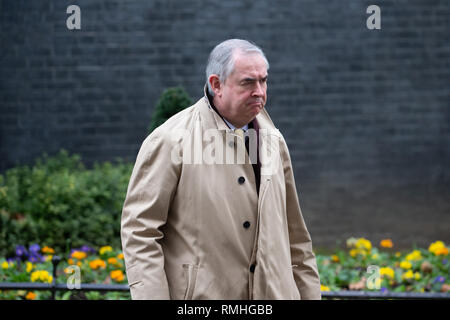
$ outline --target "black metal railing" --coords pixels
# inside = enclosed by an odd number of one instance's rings
[[[413,299],[426,300],[450,300],[450,294],[446,293],[426,293],[404,292],[389,292],[385,293],[361,291],[328,291],[326,292],[322,292],[322,299],[394,299],[409,300]],[[92,291],[107,292],[118,291],[129,292],[129,286],[117,284],[113,285],[99,284],[82,284],[77,288],[69,288],[67,284],[23,283],[18,283],[0,283],[0,290],[29,290],[33,291],[38,290],[52,291],[52,299],[55,299],[55,295],[56,291],[66,291],[70,290],[85,291]]]
[[[84,291],[97,291],[101,292],[124,291],[129,291],[129,286],[124,284],[123,285],[119,284],[86,284],[72,285],[66,284],[56,283],[57,275],[57,267],[61,260],[60,256],[54,256],[52,259],[52,268],[53,282],[51,283],[16,282],[0,282],[0,290],[20,290],[43,291],[52,291],[51,299],[55,301],[56,291],[67,291],[71,290]]]
[[[410,299],[419,300],[450,300],[450,293],[442,293],[426,292],[422,293],[412,292],[384,292],[386,293],[371,291],[352,291],[330,291],[322,292],[322,299],[391,299],[412,300]]]
[[[94,291],[105,292],[120,291],[129,292],[129,286],[125,284],[80,284],[77,286],[66,284],[56,283],[56,275],[57,267],[61,259],[56,256],[52,258],[53,272],[52,270],[53,280],[52,284],[27,282],[0,282],[0,290],[29,290],[33,291],[38,290],[52,291],[51,299],[55,300],[56,291],[66,291],[70,290],[83,291]],[[408,300],[412,299],[429,300],[450,300],[450,293],[436,293],[428,292],[424,293],[408,292],[387,292],[361,291],[352,291],[328,291],[322,292],[322,299],[397,299]]]

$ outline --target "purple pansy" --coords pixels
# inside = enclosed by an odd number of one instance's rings
[[[13,258],[8,258],[5,260],[9,263],[16,263],[20,261],[17,257]]]
[[[84,245],[78,250],[81,251],[82,251],[86,253],[95,253],[96,251],[96,250],[86,245]]]
[[[28,256],[28,253],[26,248],[24,247],[26,246],[21,245],[17,245],[15,251],[17,257]]]
[[[29,256],[28,260],[33,263],[44,262],[45,262],[45,257],[38,253],[33,253]]]
[[[86,245],[81,246],[83,247],[71,249],[69,257],[70,256],[72,256],[73,252],[78,251],[85,252],[87,254],[96,253],[96,250]]]
[[[40,250],[40,246],[37,244],[33,244],[29,246],[29,249],[30,253],[38,254]]]

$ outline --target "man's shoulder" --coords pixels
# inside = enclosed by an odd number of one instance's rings
[[[260,135],[265,135],[273,137],[277,137],[281,145],[282,155],[289,155],[289,150],[287,142],[284,136],[278,127],[274,123],[265,107],[257,117],[257,121],[260,128]]]
[[[199,117],[199,105],[205,103],[203,97],[197,101],[197,102],[173,115],[162,124],[153,130],[145,139],[142,144],[142,146],[146,146],[158,144],[163,143],[168,143],[173,142],[175,136],[180,132],[185,132],[187,133],[193,130],[196,121]]]
[[[192,105],[186,108],[173,115],[168,119],[161,125],[154,130],[154,132],[165,132],[178,129],[184,129],[192,127],[192,123],[198,116],[198,105],[204,102],[202,98]]]
[[[281,132],[272,120],[267,110],[264,108],[258,115],[256,119],[258,124],[259,129],[263,135],[274,135],[278,137],[283,140],[284,140],[284,138]]]

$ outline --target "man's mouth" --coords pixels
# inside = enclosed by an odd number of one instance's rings
[[[257,102],[253,102],[249,103],[249,106],[254,107],[258,107],[262,108],[262,104],[263,105],[261,101],[255,101]]]

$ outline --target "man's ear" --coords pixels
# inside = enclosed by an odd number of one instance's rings
[[[221,84],[218,75],[213,74],[209,76],[208,80],[211,87],[213,91],[215,96],[221,96]]]

